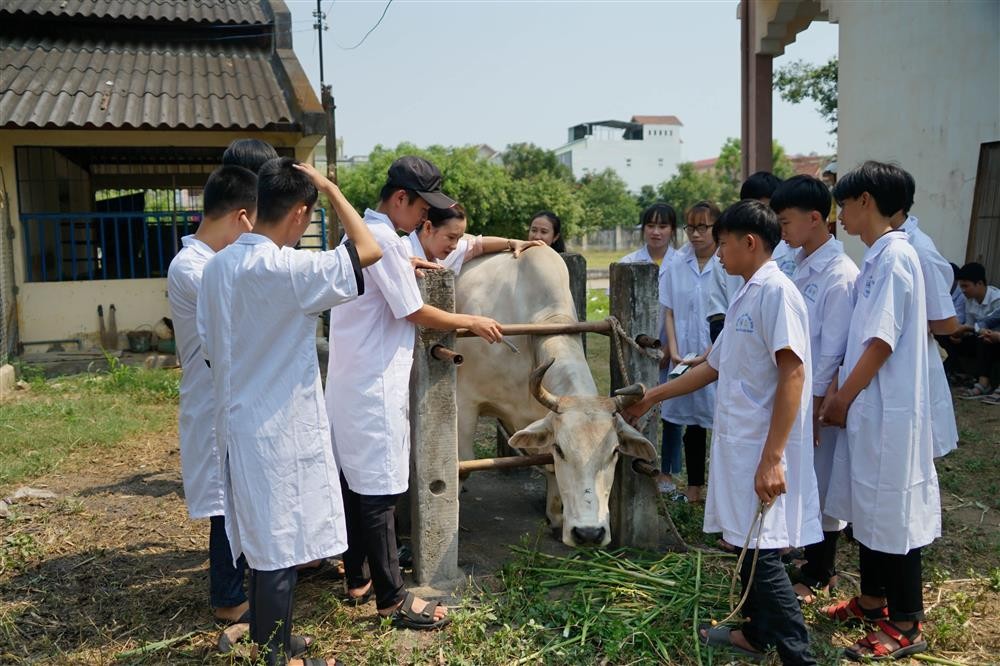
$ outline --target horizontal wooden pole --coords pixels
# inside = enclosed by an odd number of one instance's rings
[[[477,471],[500,470],[551,464],[553,463],[553,454],[540,454],[538,455],[512,456],[507,457],[479,459],[462,461],[459,464],[459,473],[464,474]]]
[[[612,329],[610,321],[604,320],[600,321],[547,324],[536,323],[530,324],[502,324],[503,334],[507,336],[532,335],[557,335],[564,334],[597,333],[610,335]],[[472,337],[476,335],[468,329],[461,328],[456,331],[457,337]]]

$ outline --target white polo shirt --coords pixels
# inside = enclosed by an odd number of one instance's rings
[[[806,545],[822,540],[819,501],[813,465],[811,374],[811,357],[807,310],[800,293],[773,261],[767,261],[734,297],[726,316],[726,324],[706,361],[719,373],[704,525],[705,532],[721,532],[728,543],[742,545],[753,522],[758,501],[754,488],[754,478],[769,430],[778,380],[776,352],[788,348],[802,360],[805,377],[797,413],[783,455],[787,492],[776,499],[766,514],[759,544],[753,531],[749,547],[767,549]]]
[[[1000,312],[1000,288],[989,284],[982,303],[974,298],[965,298],[966,304],[965,309],[966,315],[964,323],[974,327],[977,332],[980,330],[980,322],[989,316]]]
[[[182,248],[170,263],[167,278],[167,290],[176,343],[176,353],[182,369],[180,388],[179,431],[181,466],[185,500],[189,515],[193,519],[224,515],[225,494],[222,479],[222,460],[215,442],[214,423],[214,400],[211,371],[204,362],[196,321],[198,294],[205,265],[216,253],[192,234],[182,238]]]
[[[327,376],[326,401],[337,460],[351,490],[362,495],[392,495],[404,492],[408,486],[410,458],[409,383],[417,327],[405,318],[420,309],[423,303],[410,259],[413,250],[410,241],[399,236],[387,215],[368,209],[363,218],[384,253],[381,260],[363,270],[366,292],[355,301],[331,311],[329,364]]]
[[[937,476],[933,460],[927,345],[927,321],[923,277],[917,253],[909,243],[905,232],[898,230],[883,235],[866,251],[861,272],[856,282],[848,343],[840,376],[840,385],[845,381],[870,343],[877,338],[888,344],[893,351],[867,387],[862,390],[848,410],[846,428],[840,431],[824,510],[832,516],[853,523],[854,538],[869,548],[885,553],[904,554],[913,548],[927,545],[940,535],[940,502]]]
[[[245,233],[206,264],[198,300],[197,323],[205,358],[211,363],[215,401],[215,433],[224,465],[226,492],[226,526],[234,559],[242,552],[251,568],[268,572],[342,553],[346,548],[346,534],[338,471],[332,450],[316,352],[316,330],[319,313],[357,297],[363,285],[356,252],[344,245],[326,253],[280,247],[262,234]]]
[[[910,215],[900,229],[906,232],[910,243],[916,251],[924,280],[927,317],[929,321],[938,321],[957,316],[950,290],[954,274],[951,266],[938,251],[932,239],[918,227],[918,219]],[[955,449],[959,438],[952,397],[936,338],[928,331],[928,370],[931,405],[931,423],[935,457],[943,456]]]

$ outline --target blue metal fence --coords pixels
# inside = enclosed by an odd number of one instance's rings
[[[26,281],[33,282],[159,278],[166,277],[169,264],[181,247],[181,238],[196,231],[202,216],[198,211],[172,212],[126,212],[40,213],[20,215],[24,248]],[[326,210],[317,209],[313,222],[319,230],[304,235],[299,245],[302,249],[326,249]]]

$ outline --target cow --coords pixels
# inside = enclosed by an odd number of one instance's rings
[[[585,357],[580,334],[507,337],[521,352],[516,354],[504,344],[488,345],[475,338],[460,338],[456,347],[466,361],[458,367],[457,392],[459,459],[474,459],[473,437],[480,415],[497,418],[507,432],[514,432],[508,443],[526,454],[553,453],[554,465],[545,469],[547,484],[546,514],[552,527],[561,530],[561,540],[569,546],[606,545],[611,541],[608,502],[619,455],[654,461],[656,453],[650,442],[624,421],[617,411],[641,398],[642,387],[633,387],[614,398],[600,396]],[[492,317],[502,323],[565,323],[578,321],[564,261],[554,250],[544,247],[530,249],[515,259],[509,253],[484,256],[465,265],[456,282],[456,311]]]

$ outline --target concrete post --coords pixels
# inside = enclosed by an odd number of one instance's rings
[[[668,517],[658,516],[659,494],[654,479],[634,472],[631,468],[632,458],[621,456],[618,463],[609,504],[613,542],[617,545],[657,551],[662,547],[681,549],[686,547]],[[633,338],[640,333],[656,336],[658,293],[658,267],[651,263],[613,263],[610,267],[610,312]],[[642,383],[648,388],[658,384],[658,368],[656,363],[624,343],[622,352],[629,378],[623,377],[615,350],[619,341],[613,339],[611,348],[610,369],[612,390],[620,388],[630,383]],[[641,433],[656,447],[659,420],[654,414]]]
[[[453,363],[435,360],[430,353],[432,347],[438,343],[454,349],[455,335],[420,328],[417,335],[410,386],[411,453],[410,474],[411,534],[414,557],[413,575],[417,586],[449,592],[461,580],[462,574],[458,564],[459,502],[456,384],[456,369]],[[449,270],[427,271],[424,278],[419,281],[424,302],[450,312],[455,310],[454,274]]]

